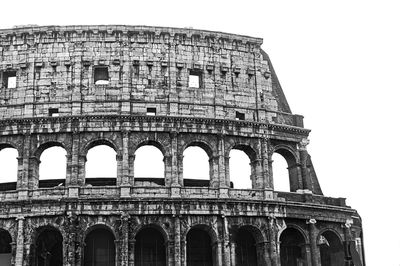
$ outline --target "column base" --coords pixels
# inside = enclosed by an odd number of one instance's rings
[[[73,187],[68,187],[68,197],[73,198],[78,198],[79,196],[79,186],[71,186]]]
[[[180,198],[181,196],[181,189],[180,185],[172,185],[170,188],[170,194],[171,198]]]
[[[128,185],[121,185],[120,188],[120,197],[123,198],[127,198],[131,196],[131,187],[128,183]]]
[[[18,200],[24,200],[28,199],[28,190],[26,189],[21,189],[23,190],[18,190]]]

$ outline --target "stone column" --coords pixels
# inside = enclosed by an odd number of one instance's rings
[[[313,188],[310,175],[309,175],[307,167],[308,154],[306,146],[310,143],[308,139],[302,139],[302,140],[299,144],[300,164],[301,171],[302,181],[303,184],[302,189],[306,190],[313,191]]]
[[[131,185],[129,183],[129,132],[125,131],[123,131],[122,134],[122,151],[121,178],[121,185],[127,186]]]
[[[230,246],[229,231],[228,220],[225,215],[222,215],[223,233],[223,265],[229,266],[231,265]]]
[[[321,262],[320,261],[320,253],[319,248],[317,245],[318,230],[316,227],[316,220],[314,219],[310,219],[308,222],[309,226],[309,230],[310,244],[311,249],[312,265],[315,266],[319,266]]]
[[[251,165],[252,173],[252,188],[255,189],[259,189],[263,188],[263,183],[262,164],[262,160],[261,158],[257,158],[253,160],[250,165]]]
[[[218,240],[214,243],[213,248],[214,250],[215,248],[215,253],[214,251],[215,256],[214,261],[215,261],[215,265],[226,265],[222,263],[222,242],[219,240]]]
[[[180,219],[178,215],[177,214],[174,218],[174,225],[175,229],[174,240],[174,260],[173,258],[174,264],[176,266],[180,266],[181,264],[181,241],[181,226]]]
[[[270,241],[269,246],[269,255],[271,263],[272,266],[276,266],[280,265],[279,262],[279,252],[277,248],[278,248],[279,242],[277,238],[278,231],[275,225],[276,219],[274,218],[270,218],[268,224],[268,232]]]
[[[125,213],[124,212],[121,216],[121,225],[120,238],[121,236],[120,243],[120,251],[121,251],[119,255],[121,264],[119,265],[124,266],[128,266],[129,258],[129,214]]]
[[[72,139],[72,145],[71,154],[68,156],[70,157],[67,163],[67,168],[68,170],[66,180],[66,186],[77,186],[78,184],[79,170],[79,153],[80,139],[79,134],[76,130],[75,132],[73,132],[71,137]]]
[[[39,168],[40,162],[39,158],[35,157],[36,156],[31,156],[29,159],[29,168],[28,185],[28,189],[37,189],[39,186]]]
[[[123,176],[122,172],[123,166],[123,155],[119,152],[117,152],[116,158],[117,166],[117,170],[116,185],[119,186],[122,184],[122,180]]]
[[[16,249],[15,262],[15,266],[22,266],[24,262],[24,217],[21,216],[16,219],[17,221],[17,230]]]
[[[210,187],[213,188],[218,188],[220,187],[220,183],[218,170],[219,156],[217,155],[215,156],[211,156],[209,160],[209,165]]]
[[[307,265],[313,265],[312,260],[311,249],[310,244],[304,244],[305,254],[305,259],[304,257],[306,264]]]
[[[269,162],[270,156],[268,150],[267,141],[264,139],[259,139],[259,144],[261,147],[261,158],[262,178],[263,188],[268,190],[269,189],[273,189],[272,173],[271,168],[272,170],[272,164],[270,168]]]
[[[134,266],[135,262],[135,241],[137,241],[133,238],[130,238],[129,241],[128,246],[129,244],[129,251],[128,256],[129,254],[129,260],[128,265],[130,266]]]
[[[230,259],[231,263],[231,266],[236,266],[236,243],[234,242],[230,242],[230,253],[231,257]]]
[[[182,240],[181,238],[181,266],[185,266],[187,265],[186,258],[187,260],[186,251],[186,244],[187,246],[186,240]]]
[[[217,164],[218,166],[218,173],[219,181],[220,181],[219,185],[221,188],[225,188],[229,187],[229,179],[226,175],[225,166],[226,168],[225,161],[225,143],[224,136],[225,135],[222,134],[218,135],[218,160]]]

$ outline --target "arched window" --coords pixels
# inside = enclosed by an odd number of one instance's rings
[[[254,265],[258,265],[257,262],[257,251],[256,242],[251,232],[250,231],[243,228],[240,228],[237,234],[236,243],[236,265],[250,266]]]
[[[317,241],[318,246],[319,244],[321,261],[321,266],[329,266],[344,265],[344,249],[341,241],[338,236],[334,233],[330,231],[326,231],[320,235]]]
[[[273,172],[274,190],[278,191],[289,192],[290,190],[290,182],[288,169],[288,165],[286,159],[281,155],[277,153],[274,153],[272,157],[273,163],[272,162]]]
[[[154,185],[152,184],[164,185],[164,157],[161,151],[156,147],[152,145],[144,145],[137,149],[135,153],[134,167],[135,185]]]
[[[45,266],[49,265],[54,266],[63,266],[63,244],[62,246],[63,239],[61,233],[57,229],[50,227],[38,231],[41,231],[37,237],[36,242],[35,257],[34,255],[35,261],[34,266],[40,266],[44,265]]]
[[[66,176],[66,153],[65,149],[59,146],[54,146],[49,148],[48,148],[43,151],[40,156],[39,175],[39,187],[53,187],[59,185],[64,185]]]
[[[243,151],[238,149],[231,149],[229,156],[229,171],[231,186],[237,189],[252,189],[251,170],[250,159],[247,154]]]
[[[205,150],[198,146],[190,146],[184,150],[183,157],[183,170],[184,186],[209,186],[210,174],[210,162],[209,157]]]
[[[306,257],[305,242],[303,235],[296,229],[292,228],[288,228],[284,230],[280,236],[280,254],[281,266],[290,266],[303,265],[307,265]]]
[[[11,266],[12,253],[11,252],[11,243],[12,241],[11,236],[8,231],[4,230],[5,229],[0,229],[0,265],[5,266]]]
[[[201,229],[193,228],[188,233],[186,237],[187,245],[187,266],[199,266],[197,265],[206,266],[213,266],[212,251],[211,238],[207,232]]]
[[[0,170],[1,168],[0,175],[0,191],[10,190],[14,190],[16,189],[16,185],[18,174],[18,151],[14,148],[7,147],[2,149],[0,148]]]
[[[115,266],[115,239],[113,234],[108,230],[104,228],[96,228],[89,233],[85,238],[84,257],[84,266],[99,266],[97,265],[106,266]]]
[[[166,266],[166,253],[165,240],[161,233],[157,230],[153,228],[145,228],[140,231],[136,236],[135,249],[135,266],[146,266],[150,265],[161,266]]]
[[[85,167],[86,173],[85,183],[96,186],[111,185],[116,185],[117,169],[116,151],[112,148],[106,145],[98,145],[93,147],[88,151],[87,155],[87,159]]]

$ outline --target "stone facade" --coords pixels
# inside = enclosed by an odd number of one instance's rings
[[[194,229],[207,233],[212,251],[212,265],[241,265],[240,254],[259,265],[336,265],[338,255],[346,265],[357,265],[363,260],[361,219],[355,210],[346,206],[344,198],[330,198],[323,195],[307,149],[309,130],[303,128],[303,116],[292,114],[267,54],[261,50],[262,39],[225,33],[185,29],[137,26],[50,26],[0,30],[0,73],[2,82],[0,90],[0,149],[11,147],[18,151],[18,180],[1,191],[0,228],[11,236],[11,265],[41,265],[39,241],[43,232],[59,233],[62,246],[62,265],[90,265],[85,261],[88,234],[97,230],[109,230],[114,238],[115,265],[142,265],[135,256],[138,245],[137,235],[151,228],[159,232],[165,242],[165,265],[194,265],[188,258],[190,254],[187,235]],[[117,153],[118,175],[111,185],[90,185],[85,177],[85,163],[88,150],[101,143],[112,147]],[[67,175],[61,186],[45,186],[39,179],[40,154],[51,146],[61,146],[67,151]],[[183,177],[183,151],[189,146],[200,146],[209,155],[210,179],[206,186],[186,186]],[[136,179],[133,169],[135,151],[143,145],[154,145],[164,154],[164,180]],[[252,190],[230,188],[229,167],[229,154],[232,149],[240,149],[250,157]],[[278,152],[288,161],[291,193],[274,191],[271,156]],[[250,235],[256,255],[244,255],[242,231]],[[342,251],[325,251],[324,240],[333,245],[336,238]],[[285,246],[286,236],[293,242],[299,233],[297,247]]]

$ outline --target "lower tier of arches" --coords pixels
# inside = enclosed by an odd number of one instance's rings
[[[54,215],[50,212],[48,216],[34,217],[28,215],[14,219],[0,219],[0,265],[53,266],[65,265],[94,266],[173,266],[214,266],[218,265],[233,266],[289,266],[308,265],[313,266],[364,265],[361,228],[348,222],[344,223],[321,220],[267,217],[263,216],[255,217],[240,215],[230,216],[206,214],[198,215],[171,215],[161,214],[145,215],[100,213],[82,214],[67,211],[64,216]]]

